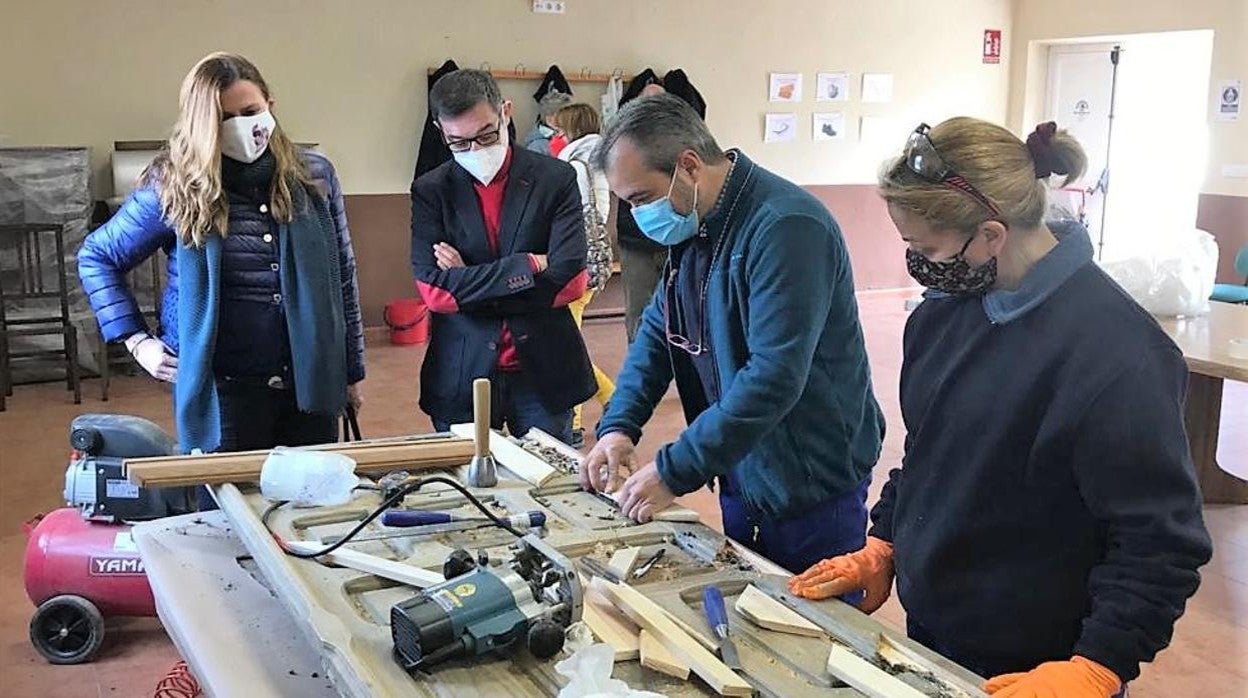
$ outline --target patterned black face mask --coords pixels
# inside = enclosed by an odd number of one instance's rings
[[[942,261],[933,261],[912,249],[906,249],[907,268],[910,275],[919,283],[925,287],[953,295],[968,295],[984,293],[995,283],[997,275],[997,260],[995,256],[979,267],[971,267],[963,256],[973,238],[972,236],[953,259]]]

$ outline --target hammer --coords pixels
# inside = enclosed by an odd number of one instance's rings
[[[490,381],[484,377],[473,381],[474,430],[474,454],[470,463],[467,475],[468,486],[485,488],[497,486],[496,464],[490,452],[489,442],[490,436],[491,410]]]

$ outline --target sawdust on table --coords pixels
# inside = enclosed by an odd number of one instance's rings
[[[519,439],[520,445],[522,449],[536,456],[555,469],[568,474],[576,474],[579,469],[579,462],[552,447],[546,446],[529,439]]]

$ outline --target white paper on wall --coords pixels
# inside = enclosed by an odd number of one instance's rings
[[[846,124],[844,112],[817,113],[813,114],[813,140],[817,142],[824,141],[842,140],[845,138]]]
[[[869,103],[884,103],[891,102],[893,97],[893,75],[889,73],[863,73],[862,101]]]
[[[800,102],[802,98],[802,73],[771,73],[769,85],[769,100],[773,102]]]
[[[847,101],[849,97],[849,74],[845,72],[822,72],[817,74],[816,101]]]
[[[1240,80],[1223,80],[1218,82],[1216,120],[1224,122],[1233,122],[1239,120],[1243,99],[1242,84]]]
[[[790,113],[767,113],[765,119],[764,143],[768,143],[792,141],[796,139],[796,114]]]

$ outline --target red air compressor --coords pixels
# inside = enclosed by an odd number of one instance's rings
[[[155,616],[154,599],[128,523],[193,511],[193,500],[189,488],[145,489],[130,484],[123,474],[123,459],[176,454],[175,441],[154,423],[138,417],[88,414],[77,417],[70,426],[71,459],[65,475],[65,498],[69,506],[42,517],[28,532],[23,579],[29,599],[38,607],[30,623],[30,639],[35,649],[52,664],[74,664],[91,660],[104,638],[104,616]]]

